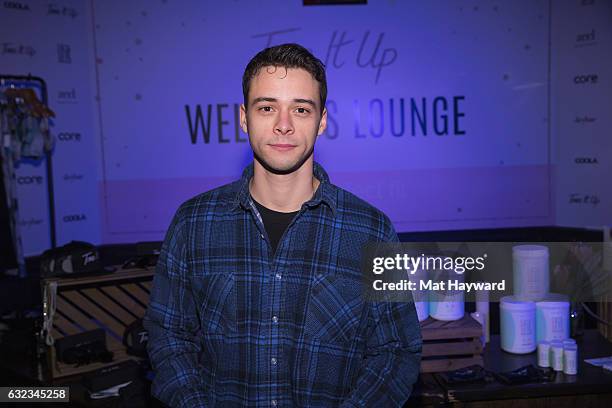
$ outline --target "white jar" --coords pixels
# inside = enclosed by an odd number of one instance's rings
[[[536,341],[544,340],[548,341],[559,340],[566,340],[569,336],[569,314],[570,304],[566,295],[550,293],[543,301],[536,302]]]
[[[465,315],[464,298],[464,292],[461,290],[448,290],[448,281],[464,282],[464,278],[463,274],[458,274],[453,271],[435,271],[433,275],[433,280],[437,282],[444,282],[446,290],[439,291],[429,290],[429,313],[432,318],[443,321],[453,321],[461,319]]]
[[[554,371],[563,371],[563,356],[564,352],[563,345],[562,341],[556,340],[550,343],[551,347],[551,365]]]
[[[524,354],[533,352],[536,348],[535,331],[535,302],[518,301],[512,296],[501,297],[500,304],[500,320],[501,348],[508,352],[518,354]]]
[[[537,348],[538,352],[538,365],[541,367],[546,367],[544,368],[550,367],[550,343],[547,341],[539,341],[538,344]]]
[[[513,273],[514,295],[518,300],[527,301],[539,301],[545,298],[549,291],[549,252],[548,247],[539,245],[519,245],[513,247]]]
[[[563,373],[570,375],[577,375],[577,367],[578,363],[577,356],[577,348],[576,344],[569,344],[566,346],[564,346]]]

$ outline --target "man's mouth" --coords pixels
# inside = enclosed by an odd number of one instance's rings
[[[295,145],[289,144],[270,144],[269,146],[275,150],[280,151],[287,151],[292,149],[296,147]]]

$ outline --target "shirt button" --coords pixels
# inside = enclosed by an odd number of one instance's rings
[[[277,402],[276,400],[272,400],[271,403],[272,406],[275,407],[277,406]]]
[[[273,366],[277,365],[277,359],[273,357],[272,359],[271,357],[271,363]]]
[[[274,323],[278,323],[278,319],[279,320],[277,316],[273,316],[272,319],[272,320]]]
[[[276,273],[275,277],[276,277],[277,280],[281,280],[281,275],[280,273]]]

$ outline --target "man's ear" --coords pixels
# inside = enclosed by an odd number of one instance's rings
[[[241,104],[240,109],[240,126],[244,133],[247,134],[248,134],[247,122],[246,117],[246,108],[244,104]]]
[[[327,110],[328,109],[324,108],[319,125],[317,136],[320,136],[325,130],[327,126]]]

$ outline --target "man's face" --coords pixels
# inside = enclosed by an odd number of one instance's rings
[[[300,168],[306,161],[311,160],[316,137],[325,130],[327,115],[326,109],[321,113],[318,82],[305,70],[280,67],[263,67],[251,81],[248,97],[248,110],[242,104],[240,118],[242,130],[249,135],[250,143],[257,161],[269,171],[279,174],[288,174]]]

